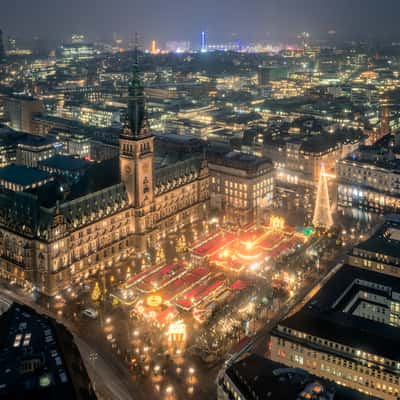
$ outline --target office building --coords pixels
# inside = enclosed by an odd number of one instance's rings
[[[42,101],[32,97],[19,95],[12,95],[5,98],[5,111],[6,117],[9,121],[9,125],[13,130],[26,132],[34,134],[38,134],[38,127],[35,122],[33,117],[37,114],[42,113],[44,109]]]
[[[18,139],[16,146],[16,158],[15,163],[21,165],[29,167],[36,167],[40,161],[44,160],[53,156],[59,151],[62,144],[55,139],[55,138],[32,135],[27,134],[22,137]]]
[[[209,169],[211,178],[210,191],[211,200],[210,201],[211,208],[220,211],[226,218],[226,220],[243,225],[256,221],[262,216],[263,211],[271,208],[273,204],[274,184],[274,169],[270,160],[268,159],[238,152],[216,152],[210,151],[207,156]]]
[[[336,170],[336,162],[356,149],[357,149],[364,136],[360,132],[354,131],[348,132],[341,132],[330,134],[324,132],[320,134],[313,135],[301,134],[290,134],[264,137],[264,146],[263,150],[264,156],[272,160],[277,171],[276,178],[281,186],[296,187],[314,188],[319,179],[321,163],[324,163],[327,174],[334,174]]]
[[[65,177],[68,182],[78,182],[85,174],[90,165],[90,162],[80,158],[76,158],[76,157],[57,154],[52,157],[39,162],[38,167],[40,170],[48,172],[50,174]]]
[[[78,43],[64,44],[61,46],[60,51],[61,60],[66,63],[70,63],[76,61],[86,61],[91,59],[95,57],[96,52],[92,44],[86,43],[76,42]]]
[[[400,281],[398,277],[400,246],[400,224],[397,217],[387,221],[381,229],[371,238],[355,247],[349,256],[346,264],[336,271],[323,287],[305,303],[297,307],[273,329],[271,336],[270,349],[271,359],[291,367],[302,368],[313,374],[370,395],[389,400],[398,400],[400,391],[400,356],[397,349],[400,343],[399,335],[400,295]]]
[[[257,72],[258,84],[260,87],[264,87],[270,85],[272,81],[287,80],[289,73],[287,66],[272,65],[274,66],[263,66],[259,67]]]
[[[373,398],[357,391],[337,384],[309,373],[301,368],[290,368],[280,363],[275,362],[252,353],[251,355],[245,356],[220,374],[217,381],[218,394],[217,400],[259,400],[263,399],[276,400],[377,400],[379,398]]]
[[[377,272],[387,275],[400,278],[400,254],[399,250],[400,242],[400,221],[394,214],[387,217],[385,224],[371,237],[355,246],[348,256],[348,263],[359,268]]]
[[[337,195],[338,201],[338,209],[347,214],[358,215],[364,212],[380,214],[400,212],[400,162],[388,148],[383,148],[377,145],[363,147],[358,151],[339,161],[337,165],[338,191]]]
[[[9,165],[0,169],[0,187],[12,191],[17,192],[21,192],[26,191],[30,189],[34,189],[44,185],[52,181],[53,179],[51,175],[43,171],[33,168],[28,167],[21,165],[16,165],[12,164],[14,165]]]

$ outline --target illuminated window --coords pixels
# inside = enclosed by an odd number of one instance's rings
[[[22,338],[22,334],[17,334],[14,341],[13,347],[19,347],[21,343]]]

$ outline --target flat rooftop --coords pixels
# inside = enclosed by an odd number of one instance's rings
[[[234,168],[246,170],[252,170],[260,167],[261,166],[266,165],[272,169],[273,165],[271,161],[265,157],[261,157],[250,154],[239,152],[232,151],[225,153],[214,152],[212,150],[208,152],[207,158],[210,164],[214,164]]]
[[[80,170],[89,166],[90,162],[83,159],[70,156],[62,155],[57,154],[45,160],[39,162],[39,165],[55,168],[61,170],[68,170],[73,171]]]
[[[18,145],[33,147],[48,147],[53,145],[58,141],[54,138],[50,137],[46,136],[47,137],[35,135],[30,134],[26,134],[18,140]]]
[[[26,186],[34,183],[42,181],[51,177],[49,173],[41,170],[20,165],[10,165],[0,169],[0,180],[3,180],[20,185]]]
[[[399,328],[386,323],[355,315],[351,311],[351,300],[356,300],[354,295],[350,300],[351,291],[359,293],[361,291],[368,293],[368,298],[372,298],[376,294],[383,296],[391,296],[393,292],[400,293],[400,279],[389,276],[384,274],[347,265],[344,265],[325,285],[315,296],[298,311],[280,322],[279,326],[288,328],[351,347],[370,354],[375,354],[393,360],[400,360],[400,341]],[[279,335],[281,334],[276,327],[273,332]]]
[[[370,252],[377,253],[400,259],[400,221],[392,221],[385,223],[383,227],[378,230],[375,234],[365,241],[360,243],[354,248],[353,253],[360,249]]]
[[[227,369],[226,373],[246,399],[293,400],[311,399],[320,400],[326,399],[337,400],[372,400],[377,399],[365,395],[359,392],[317,377],[303,370],[299,369],[289,368],[284,365],[262,357],[257,355],[252,354]]]

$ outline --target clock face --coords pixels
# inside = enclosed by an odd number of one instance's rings
[[[125,173],[129,175],[130,173],[131,175],[132,170],[130,166],[128,165],[126,166],[125,167]]]

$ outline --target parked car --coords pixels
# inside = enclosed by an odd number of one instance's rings
[[[82,315],[83,315],[90,318],[95,319],[98,317],[98,312],[95,310],[91,308],[89,308],[82,311]]]

